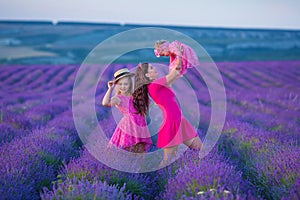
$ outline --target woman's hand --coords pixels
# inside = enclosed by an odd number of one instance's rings
[[[182,56],[178,56],[177,59],[176,64],[176,68],[175,69],[179,71],[182,69]]]
[[[178,65],[175,67],[177,68],[175,69],[180,71],[182,67],[182,58],[184,49],[181,43],[178,47],[179,51],[180,51],[180,55],[178,56],[177,54],[177,61],[176,65]]]
[[[168,73],[170,74],[166,75],[166,78],[167,84],[170,88],[174,81],[176,81],[180,76],[180,71],[175,68],[174,68]]]

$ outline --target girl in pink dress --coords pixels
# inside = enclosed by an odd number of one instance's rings
[[[147,113],[149,108],[149,94],[153,100],[162,110],[164,121],[162,124],[158,133],[158,137],[157,146],[164,149],[164,162],[168,162],[174,156],[179,144],[184,144],[194,149],[199,149],[202,147],[202,143],[197,133],[193,127],[183,115],[179,106],[176,100],[175,95],[171,88],[172,83],[180,76],[181,64],[180,66],[180,58],[176,64],[177,66],[170,71],[169,74],[161,78],[157,79],[158,74],[155,67],[148,63],[140,64],[137,68],[135,74],[135,90],[133,94],[135,108],[140,113]]]
[[[135,74],[130,73],[128,69],[124,68],[114,73],[115,81],[108,81],[108,89],[102,101],[102,105],[109,107],[116,106],[120,111],[123,115],[114,132],[109,142],[109,145],[114,145],[128,151],[138,153],[143,153],[150,149],[152,142],[151,138],[150,133],[147,126],[145,116],[145,115],[138,114],[133,105],[132,90],[132,81],[131,77]],[[116,94],[111,98],[112,91],[115,85],[117,86],[116,90]]]
[[[157,57],[164,56],[169,56],[170,58],[170,62],[169,67],[170,71],[177,66],[176,62],[177,63],[180,58],[181,60],[181,68],[180,73],[181,75],[186,73],[188,68],[196,67],[200,64],[198,58],[198,57],[194,51],[191,47],[176,40],[172,42],[171,43],[165,40],[159,40],[161,41],[156,41],[155,46],[154,52]]]

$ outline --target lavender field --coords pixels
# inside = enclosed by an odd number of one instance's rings
[[[246,62],[216,62],[225,84],[227,100],[226,120],[221,136],[213,150],[204,159],[199,159],[197,151],[188,150],[172,165],[154,172],[133,174],[118,171],[110,168],[96,160],[87,150],[82,143],[75,129],[72,112],[72,89],[79,65],[4,65],[0,67],[0,192],[0,199],[292,199],[299,199],[300,177],[300,145],[299,141],[300,131],[300,61],[250,61]],[[196,89],[201,115],[198,131],[201,138],[205,136],[210,117],[210,98],[205,83],[191,71],[186,77]],[[107,121],[111,114],[110,109],[101,107],[101,99],[106,90],[106,84],[96,90],[96,111],[99,111],[98,122],[106,125],[104,130],[113,131],[116,125]],[[121,67],[133,68],[137,64],[115,65],[110,68],[111,77],[114,70]]]

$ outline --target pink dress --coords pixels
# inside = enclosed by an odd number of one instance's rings
[[[159,57],[162,52],[166,49],[168,49],[170,58],[169,69],[170,70],[171,70],[177,66],[177,62],[180,57],[182,58],[182,68],[180,72],[181,75],[186,73],[187,69],[190,68],[199,66],[200,64],[198,57],[194,50],[189,46],[176,40],[170,43],[166,41],[166,42],[162,44],[154,50],[155,54]]]
[[[178,41],[174,41],[169,45],[170,59],[170,66],[169,64],[170,70],[177,66],[176,64],[179,57],[182,56],[182,68],[180,72],[180,74],[185,74],[188,68],[190,68],[198,66],[200,64],[197,56],[193,49],[189,46]],[[183,50],[183,52],[181,56],[180,48],[181,46]]]
[[[109,142],[109,145],[115,144],[114,145],[124,149],[124,148],[132,146],[142,142],[145,143],[145,150],[149,150],[152,145],[152,141],[151,136],[149,130],[147,126],[146,119],[141,115],[136,113],[136,109],[134,108],[132,96],[117,95],[121,102],[117,107],[123,115],[122,119],[121,119],[116,128]]]
[[[181,144],[185,141],[192,139],[198,135],[194,128],[182,114],[181,110],[176,100],[174,92],[168,86],[166,81],[166,77],[158,79],[148,85],[148,89],[149,93],[152,98],[161,109],[163,113],[164,122],[161,126],[158,135],[157,147],[162,148],[169,147]]]

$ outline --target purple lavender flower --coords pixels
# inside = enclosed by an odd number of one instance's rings
[[[289,193],[290,194],[285,195],[282,199],[283,200],[289,200],[300,199],[300,190],[299,192],[300,184],[300,180],[299,175],[296,180]]]

